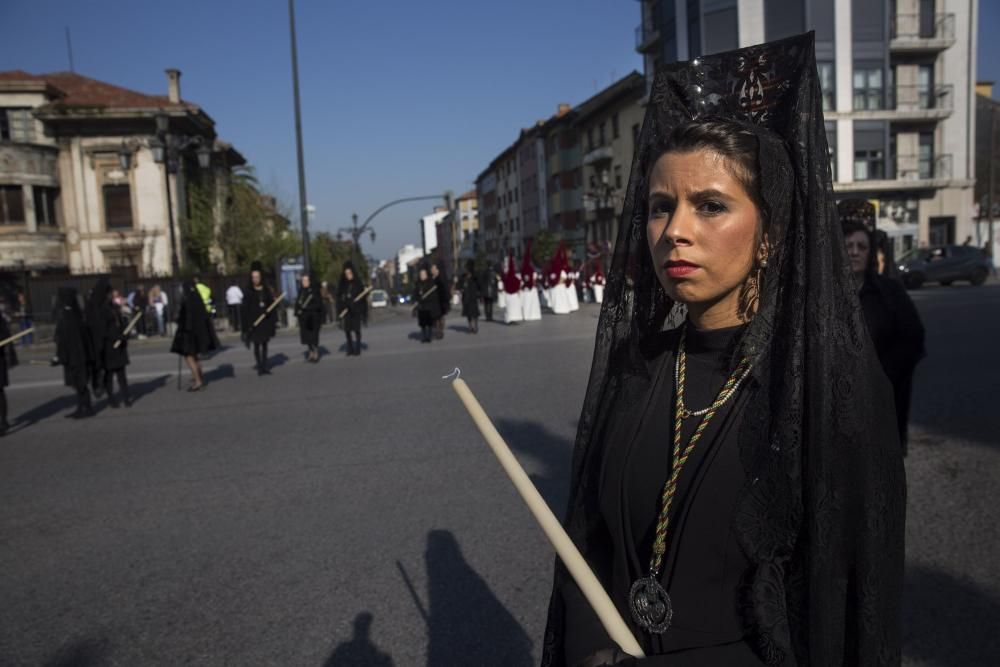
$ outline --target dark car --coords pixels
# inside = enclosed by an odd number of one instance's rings
[[[915,289],[927,282],[936,282],[946,286],[955,281],[968,281],[973,285],[980,285],[984,283],[989,274],[990,267],[989,260],[980,248],[969,246],[948,245],[929,248],[915,249],[902,256],[898,263],[901,277],[907,288]]]

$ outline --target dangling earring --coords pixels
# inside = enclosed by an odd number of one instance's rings
[[[738,318],[745,323],[750,321],[757,311],[763,277],[763,271],[767,264],[767,260],[765,256],[757,263],[757,267],[752,276],[745,282],[740,294]]]

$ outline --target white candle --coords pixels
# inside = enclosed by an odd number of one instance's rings
[[[464,380],[457,378],[451,384],[478,428],[569,572],[600,620],[611,639],[617,643],[622,650],[634,657],[641,658],[645,656],[637,641],[589,566],[516,459],[503,439]]]

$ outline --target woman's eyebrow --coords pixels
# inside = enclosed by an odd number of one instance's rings
[[[691,200],[698,201],[703,201],[711,199],[729,199],[729,195],[717,189],[709,188],[710,189],[701,190],[690,193],[687,197]]]

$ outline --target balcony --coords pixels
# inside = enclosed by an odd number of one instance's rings
[[[915,84],[911,85],[898,85],[884,93],[877,89],[855,89],[854,94],[854,110],[848,112],[826,111],[823,116],[828,120],[835,120],[839,118],[859,120],[886,120],[895,122],[912,121],[932,121],[945,119],[953,113],[954,99],[954,87],[950,84],[931,86]]]
[[[635,50],[639,53],[647,53],[653,49],[660,40],[660,32],[656,27],[643,24],[635,28]]]
[[[895,53],[931,53],[943,51],[955,43],[955,14],[936,14],[932,16],[923,14],[898,14],[892,18],[890,26],[890,52]]]
[[[849,183],[834,183],[834,192],[874,192],[935,189],[953,185],[953,159],[949,153],[934,156],[920,155],[898,155],[890,159],[888,167],[889,179],[880,174],[874,178],[859,178]],[[868,171],[869,166],[864,169]]]
[[[583,165],[595,165],[601,162],[611,161],[613,158],[613,151],[611,145],[603,145],[588,151],[584,156],[583,161]]]

